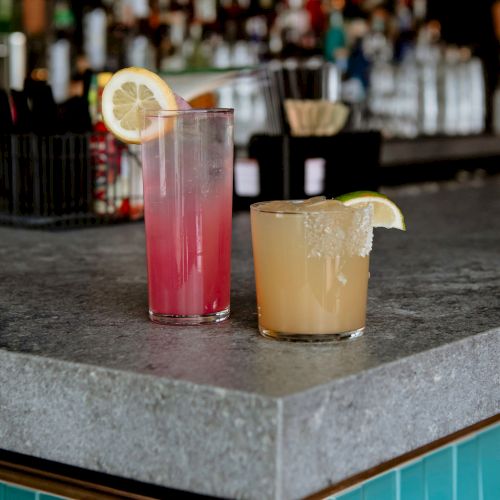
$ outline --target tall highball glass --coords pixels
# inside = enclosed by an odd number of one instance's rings
[[[230,273],[233,165],[233,109],[191,109],[187,110],[144,112],[141,135],[149,299],[149,316],[152,321],[164,324],[193,324],[218,322],[228,318],[230,310]]]

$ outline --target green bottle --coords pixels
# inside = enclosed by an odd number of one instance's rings
[[[330,25],[325,37],[324,52],[325,59],[328,61],[335,62],[335,54],[338,48],[346,48],[346,36],[344,28],[343,16],[340,10],[333,10],[330,15]]]

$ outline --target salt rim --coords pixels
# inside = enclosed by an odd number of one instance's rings
[[[374,210],[372,204],[366,204],[354,206],[347,206],[336,200],[327,200],[323,197],[315,197],[308,200],[280,200],[256,203],[251,206],[252,210],[280,217],[295,217],[299,216],[303,218],[304,232],[304,242],[307,247],[307,258],[322,257],[353,256],[365,257],[369,255],[372,249],[373,233],[373,214]],[[329,203],[332,209],[314,211],[310,209],[318,208],[323,202]]]
[[[331,212],[301,213],[304,217],[304,236],[307,247],[307,257],[334,257],[342,255],[365,257],[369,255],[372,249],[373,233],[372,221],[373,217],[373,208],[370,204],[360,207],[346,207],[346,211],[335,211],[335,215]]]
[[[351,243],[356,245],[355,249],[351,249],[352,255],[358,255],[362,257],[365,257],[369,255],[372,249],[373,237],[373,223],[374,209],[373,205],[369,204],[364,207],[358,207],[361,209],[356,211],[353,223],[353,236],[351,240]]]

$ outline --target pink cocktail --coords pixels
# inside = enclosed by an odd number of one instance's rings
[[[156,322],[170,324],[192,324],[221,321],[229,317],[233,150],[233,110],[208,109],[204,110],[163,111],[146,114],[142,143],[142,155],[144,190],[149,299],[149,317]]]

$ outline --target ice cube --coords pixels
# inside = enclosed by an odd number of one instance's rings
[[[300,200],[298,201],[304,205],[309,205],[313,204],[326,200],[326,197],[324,196],[317,196],[304,200]]]
[[[301,203],[299,203],[287,200],[276,200],[274,201],[266,202],[259,206],[260,211],[269,212],[293,213],[302,211],[301,207]]]
[[[336,200],[332,200],[322,199],[304,204],[303,209],[304,212],[334,212],[341,211],[347,208],[342,202]]]

